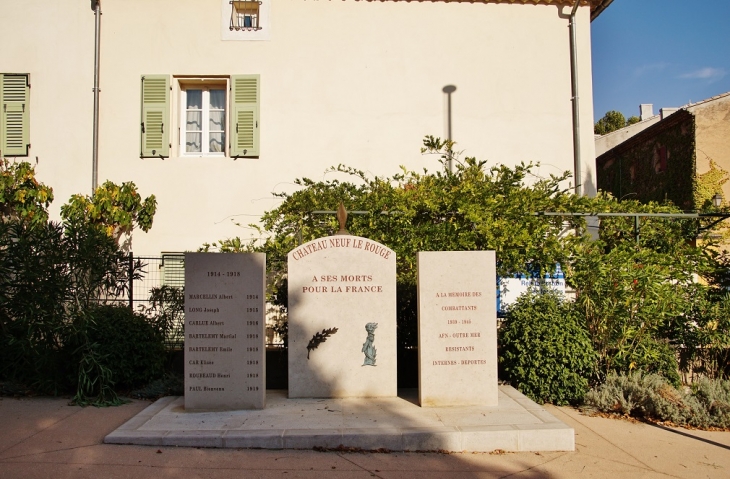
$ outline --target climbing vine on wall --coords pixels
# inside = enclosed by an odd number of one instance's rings
[[[730,181],[730,173],[722,168],[711,158],[707,156],[709,163],[709,170],[705,173],[695,175],[693,194],[695,207],[699,210],[706,211],[715,209],[711,200],[716,193],[722,193],[724,184]],[[713,236],[718,237],[726,241],[730,238],[730,228],[721,222],[713,231]],[[726,208],[728,204],[724,197],[720,208]]]
[[[694,202],[698,209],[709,209],[712,205],[712,197],[717,193],[722,193],[722,186],[730,180],[730,173],[719,166],[712,158],[708,157],[709,163],[709,170],[705,173],[696,175],[693,192]],[[722,207],[726,205],[724,198]]]
[[[605,154],[597,164],[598,174],[598,189],[609,192],[618,199],[636,199],[642,202],[661,202],[670,201],[682,209],[687,210],[697,209],[701,206],[694,203],[694,181],[696,168],[695,145],[695,127],[693,118],[678,116],[661,130],[650,129],[655,132],[649,137],[650,131],[636,136],[646,138],[642,141],[627,141],[627,148],[620,148],[611,156]],[[681,111],[674,114],[681,115]]]

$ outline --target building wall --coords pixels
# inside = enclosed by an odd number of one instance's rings
[[[597,158],[598,188],[620,199],[632,199],[644,202],[655,201],[660,203],[668,200],[684,210],[694,209],[693,188],[695,165],[695,118],[685,110],[681,110],[656,125]]]
[[[730,172],[730,94],[727,94],[722,98],[690,108],[696,119],[697,169],[697,173],[701,174],[709,171],[709,159],[713,160],[722,168]],[[725,192],[725,199],[730,199],[730,189]]]
[[[395,2],[272,0],[268,40],[222,41],[222,0],[105,0],[102,5],[99,181],[135,181],[142,195],[156,194],[160,206],[150,233],[135,232],[133,248],[136,253],[193,250],[203,243],[232,236],[250,237],[251,232],[232,223],[255,223],[261,213],[279,204],[271,193],[295,191],[294,178],[306,176],[316,180],[337,178],[324,170],[341,162],[376,175],[393,175],[399,167],[439,169],[436,158],[419,155],[424,135],[446,136],[446,85],[457,86],[451,97],[453,138],[468,155],[498,163],[540,162],[539,175],[559,174],[573,168],[569,35],[568,22],[569,6],[446,2]],[[91,192],[94,15],[87,2],[29,0],[4,3],[0,24],[0,72],[31,73],[31,161],[38,157],[38,177],[55,189],[54,217],[71,194]],[[245,74],[260,74],[260,157],[252,159],[178,157],[176,131],[172,131],[173,155],[166,159],[140,159],[140,77],[149,74],[203,76]],[[578,12],[583,180],[587,193],[595,190],[589,8],[581,7]],[[173,112],[177,109],[178,92],[173,90]]]
[[[660,115],[655,115],[639,122],[601,136],[596,136],[595,141],[595,153],[597,157],[624,142],[642,131],[659,122],[661,118]]]

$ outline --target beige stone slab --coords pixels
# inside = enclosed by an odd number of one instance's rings
[[[500,386],[510,394],[499,394],[505,401],[505,407],[468,406],[423,408],[402,397],[389,398],[290,399],[284,391],[270,391],[267,409],[211,412],[191,412],[183,409],[183,398],[165,399],[155,404],[156,415],[149,417],[149,407],[107,437],[109,443],[160,445],[180,445],[202,447],[302,448],[343,446],[363,449],[479,451],[501,450],[564,450],[570,447],[573,430],[529,400],[520,400],[520,394],[507,386]],[[516,399],[531,409],[518,409]]]
[[[355,428],[408,427],[418,426],[419,427],[438,427],[444,424],[437,416],[397,415],[391,415],[379,413],[377,414],[353,415],[349,415],[344,418],[344,426],[350,428]]]
[[[222,437],[224,448],[251,448],[274,449],[284,449],[283,430],[278,429],[276,430],[234,430],[225,432]]]
[[[313,240],[294,249],[288,256],[288,388],[290,398],[335,397],[395,397],[397,393],[396,314],[396,254],[385,246],[365,238],[345,234]]]
[[[167,446],[205,447],[211,447],[218,448],[223,447],[223,432],[219,431],[199,430],[187,431],[173,431],[163,437],[162,441],[162,445]]]
[[[119,429],[105,436],[104,442],[108,444],[128,444],[154,446],[162,444],[167,431],[163,431],[157,430],[153,431],[135,430],[119,430]]]
[[[403,442],[403,449],[407,451],[431,451],[435,450],[456,451],[462,451],[463,449],[461,432],[456,427],[432,427],[430,428],[404,428],[402,432]]]
[[[497,375],[496,302],[496,267],[494,251],[418,252],[418,314],[419,366],[419,403],[425,407],[468,405],[496,406],[498,402]]]
[[[153,416],[138,415],[127,421],[123,426],[124,430],[135,430],[143,428],[150,420]]]
[[[525,414],[524,412],[512,411],[486,412],[473,412],[451,413],[442,413],[438,415],[444,425],[453,426],[464,424],[469,424],[481,426],[493,426],[522,424],[523,425],[542,424],[544,422],[530,414]]]
[[[342,429],[319,429],[315,430],[307,429],[285,429],[283,436],[284,449],[311,449],[315,447],[330,448],[335,448],[342,444]]]
[[[512,427],[508,427],[502,426],[459,426],[462,436],[462,447],[464,451],[485,452],[495,451],[500,449],[506,451],[515,451],[519,450],[519,439],[520,431]]]
[[[375,450],[384,449],[397,451],[404,450],[402,430],[396,427],[380,427],[376,428],[350,428],[343,430],[342,439],[342,444],[347,444],[351,447],[366,450]]]
[[[516,389],[510,387],[508,388],[501,388],[500,391],[506,396],[510,398],[510,400],[515,402],[520,408],[528,410],[540,410],[544,408],[533,401],[528,398]]]
[[[305,414],[301,416],[295,416],[291,415],[285,416],[267,416],[252,418],[247,422],[244,429],[261,429],[266,427],[276,429],[317,430],[325,425],[328,427],[340,429],[344,424],[341,416],[333,415],[329,417],[312,417]]]

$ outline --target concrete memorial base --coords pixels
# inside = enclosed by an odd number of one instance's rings
[[[511,387],[500,385],[498,406],[468,406],[423,408],[418,406],[417,390],[401,390],[398,398],[364,398],[288,399],[285,391],[267,391],[267,409],[217,412],[185,412],[182,397],[167,397],[160,399],[106,437],[104,443],[111,444],[231,448],[298,449],[347,447],[367,450],[387,449],[394,451],[459,451],[488,452],[496,450],[513,451],[573,451],[575,447],[574,430]]]

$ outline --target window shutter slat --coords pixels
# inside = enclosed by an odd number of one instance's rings
[[[229,147],[231,157],[258,157],[260,152],[259,141],[259,115],[260,93],[260,75],[236,75],[231,77],[231,87],[230,104],[231,117],[230,126],[231,132],[229,136],[231,140]]]
[[[184,254],[166,254],[162,253],[163,279],[163,284],[172,287],[183,288],[185,285],[185,269]]]
[[[28,156],[30,146],[29,135],[29,112],[30,108],[29,99],[29,79],[27,74],[1,74],[0,79],[0,154],[7,156]]]
[[[170,97],[170,80],[169,75],[147,75],[142,77],[141,104],[142,108],[141,117],[141,157],[169,157],[170,146],[169,141]]]

